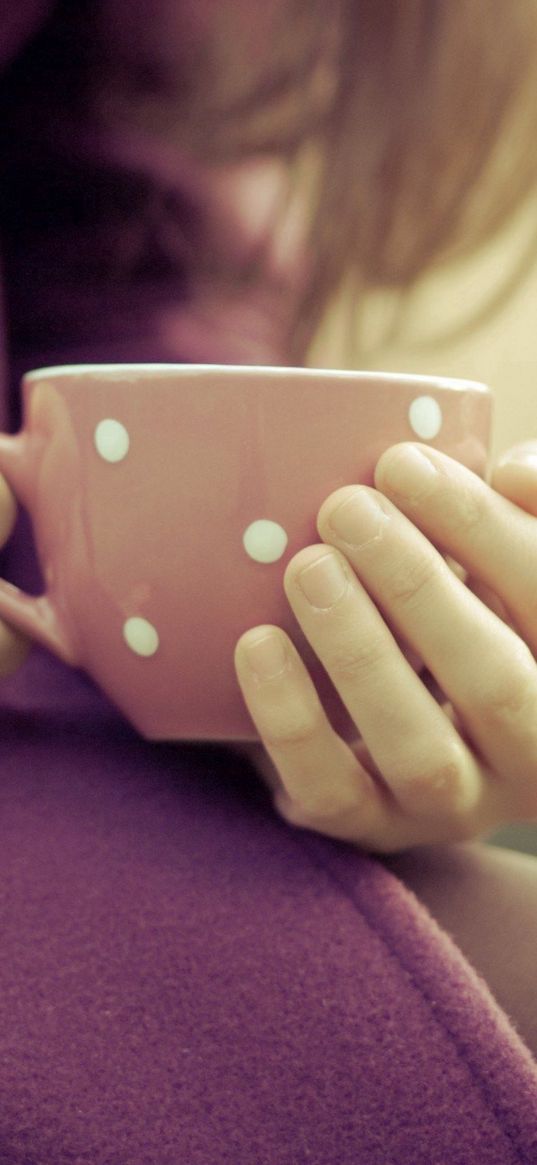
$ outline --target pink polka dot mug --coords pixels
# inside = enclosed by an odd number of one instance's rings
[[[46,593],[33,598],[7,582],[0,582],[0,616],[77,668],[87,672],[142,735],[149,739],[233,741],[258,739],[236,680],[233,658],[236,641],[249,627],[270,622],[284,628],[301,653],[336,731],[348,739],[357,733],[328,677],[303,636],[286,599],[282,583],[285,566],[298,549],[319,541],[315,516],[326,497],[342,485],[373,482],[374,465],[386,447],[406,439],[427,442],[486,476],[492,408],[491,390],[476,382],[410,375],[265,367],[160,364],[113,364],[45,368],[28,373],[23,380],[24,422],[18,435],[0,435],[0,471],[30,515]]]

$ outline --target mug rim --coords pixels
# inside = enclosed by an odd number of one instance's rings
[[[114,363],[89,363],[43,367],[30,370],[23,375],[23,381],[29,383],[44,377],[79,376],[100,374],[118,374],[122,372],[167,374],[218,373],[228,376],[233,375],[287,376],[293,378],[304,376],[313,379],[328,377],[342,380],[375,381],[391,384],[421,384],[439,388],[463,391],[474,391],[492,395],[492,389],[483,382],[459,377],[449,377],[433,374],[411,373],[375,370],[352,370],[300,367],[284,367],[277,365],[239,365],[208,363],[140,362],[118,362]]]

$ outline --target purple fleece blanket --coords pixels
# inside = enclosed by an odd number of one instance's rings
[[[159,745],[142,742],[87,679],[35,648],[24,668],[0,689],[0,1165],[485,1165],[529,1165],[537,1160],[537,1065],[485,984],[416,899],[381,863],[345,845],[292,829],[279,819],[251,769],[220,746]],[[4,254],[8,365],[4,388],[4,416],[18,422],[18,377],[25,368],[64,359],[193,359],[202,345],[205,360],[243,359],[254,341],[265,362],[279,362],[278,345],[258,300],[232,338],[197,315],[178,274],[167,272],[133,288],[86,288],[68,283],[77,231],[55,219],[54,178],[61,168],[58,141],[35,151],[7,134],[8,209],[0,227]],[[52,3],[2,2],[0,39],[6,66],[2,100],[9,102],[19,64],[45,34]],[[31,231],[13,215],[25,168],[39,165],[51,212]],[[22,518],[2,566],[13,581],[39,588],[27,526]],[[101,178],[108,143],[64,177],[75,188],[87,167],[88,184]],[[41,306],[32,316],[27,283],[41,288]],[[162,316],[181,322],[163,341]],[[24,213],[39,218],[35,200],[23,195]],[[76,150],[95,139],[82,126]],[[52,256],[50,299],[42,303]],[[188,169],[177,161],[178,189]],[[118,161],[119,187],[127,167]]]

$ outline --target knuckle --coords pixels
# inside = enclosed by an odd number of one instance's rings
[[[275,721],[271,724],[270,729],[263,733],[263,740],[265,745],[271,752],[279,753],[283,751],[287,754],[294,752],[298,752],[310,747],[319,737],[325,726],[323,714],[318,710],[317,712],[296,714]]]
[[[480,530],[486,515],[488,495],[478,482],[474,482],[470,485],[459,483],[456,495],[454,495],[455,505],[446,504],[444,512],[444,521],[447,529],[456,531],[458,535],[469,536]]]
[[[433,556],[424,554],[418,557],[411,558],[399,563],[394,571],[387,577],[386,590],[389,599],[395,600],[398,604],[409,608],[422,602],[423,593],[438,579],[439,563]]]
[[[326,788],[325,790],[312,791],[294,800],[290,799],[283,811],[290,824],[296,824],[305,827],[320,827],[324,824],[334,823],[349,815],[349,807],[343,808],[340,799]]]
[[[287,823],[298,827],[305,826],[304,815],[301,813],[300,808],[289,796],[280,794],[275,799],[274,803],[280,815]]]
[[[438,758],[430,758],[426,764],[419,763],[409,770],[400,784],[401,793],[399,799],[404,802],[404,807],[416,816],[436,814],[458,815],[462,806],[466,782],[466,762],[463,748],[455,741],[451,746],[447,746]]]
[[[473,813],[459,814],[453,817],[449,824],[449,831],[447,837],[448,843],[462,843],[475,841],[481,837],[486,837],[488,833],[493,832],[497,825],[497,823],[492,824],[488,830],[485,822],[480,818],[479,814]]]
[[[327,670],[334,681],[340,681],[345,684],[359,682],[370,676],[371,670],[385,663],[389,646],[384,635],[380,633],[371,633],[361,641],[340,647],[337,651],[331,653],[330,657],[326,662]]]
[[[275,804],[281,814],[289,823],[309,828],[330,829],[348,827],[350,821],[354,819],[357,801],[361,803],[360,767],[352,753],[336,735],[330,726],[323,725],[322,735],[313,739],[308,737],[305,749],[299,737],[299,748],[294,752],[294,739],[289,750],[288,738],[284,746],[278,744],[272,754],[273,763],[277,765],[282,786],[276,791]],[[320,759],[323,755],[332,757],[331,763],[323,765]]]
[[[537,673],[533,656],[525,644],[519,639],[515,654],[515,660],[511,659],[509,669],[501,668],[496,670],[494,676],[487,681],[482,681],[479,687],[473,694],[472,702],[481,719],[485,722],[501,722],[507,725],[515,723],[527,714],[534,717],[537,711]]]

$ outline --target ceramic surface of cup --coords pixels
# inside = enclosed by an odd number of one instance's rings
[[[492,406],[491,392],[477,383],[404,375],[252,367],[168,365],[89,365],[36,370],[23,379],[24,422],[20,434],[0,437],[0,469],[29,513],[47,593],[35,600],[6,583],[0,584],[0,615],[91,675],[141,734],[154,740],[256,740],[256,732],[243,701],[233,666],[234,647],[242,632],[263,622],[282,626],[300,651],[336,730],[350,740],[357,732],[326,674],[304,638],[284,596],[283,577],[287,563],[299,549],[319,541],[315,517],[325,498],[341,486],[356,483],[373,484],[374,467],[383,450],[396,442],[418,439],[444,451],[486,477]]]

